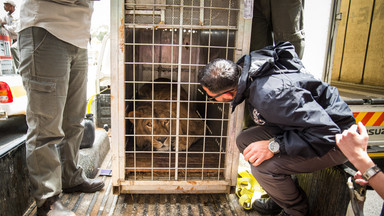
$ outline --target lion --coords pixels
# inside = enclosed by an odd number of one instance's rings
[[[135,110],[128,113],[129,120],[134,124],[136,137],[135,135],[137,148],[141,150],[151,150],[152,146],[154,150],[161,151],[176,150],[176,119],[177,103],[169,101],[167,102],[136,102]],[[179,126],[179,151],[184,151],[189,148],[192,144],[199,140],[204,133],[204,124],[195,111],[192,106],[189,107],[190,111],[188,116],[188,102],[180,102],[179,117],[180,117]],[[177,93],[177,87],[174,83],[172,86],[172,96],[171,93],[170,84],[154,84],[154,100],[170,100],[170,98],[176,101]],[[152,99],[152,84],[145,84],[138,90],[138,99]],[[180,96],[181,100],[187,100],[188,97],[186,92],[181,88]],[[188,137],[181,135],[188,135]]]

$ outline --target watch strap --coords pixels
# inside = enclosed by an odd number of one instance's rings
[[[371,178],[379,172],[382,170],[376,165],[373,166],[367,170],[366,171],[362,176],[364,179],[368,181]]]

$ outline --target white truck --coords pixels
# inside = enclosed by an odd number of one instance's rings
[[[13,66],[12,59],[11,50],[10,50],[12,42],[6,30],[2,26],[0,29],[0,121],[5,120],[12,116],[25,115],[27,100],[26,92],[23,86],[21,76],[18,74]]]
[[[384,19],[382,10],[384,6],[383,1],[362,1],[344,0],[342,1],[336,1],[335,8],[331,14],[332,18],[330,28],[330,32],[327,61],[327,67],[323,75],[323,79],[327,81],[332,85],[337,87],[343,98],[350,106],[353,112],[357,122],[362,122],[367,128],[369,136],[369,146],[368,150],[371,157],[383,170],[384,166],[384,87],[383,64],[384,45],[382,41]]]

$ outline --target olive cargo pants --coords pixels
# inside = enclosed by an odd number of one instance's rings
[[[304,18],[304,0],[258,0],[254,2],[254,9],[252,25],[251,51],[263,48],[268,45],[272,45],[284,41],[288,41],[292,43],[300,59],[302,59],[305,45],[305,38],[303,16]]]
[[[32,195],[40,207],[47,198],[60,194],[63,188],[73,187],[84,182],[85,176],[82,168],[78,166],[78,153],[83,133],[83,127],[81,123],[84,117],[86,109],[86,92],[88,63],[87,50],[76,47],[57,38],[45,29],[36,27],[30,27],[20,32],[18,40],[20,52],[20,71],[28,98],[28,103],[26,116],[28,127],[26,143],[26,157],[30,178]]]

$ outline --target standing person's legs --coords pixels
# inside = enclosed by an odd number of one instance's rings
[[[274,39],[275,43],[282,41],[287,41],[291,42],[294,46],[297,54],[301,60],[304,52],[305,42],[305,37],[303,20],[304,14],[304,0],[275,0],[271,2],[271,20],[273,28]]]
[[[18,43],[16,42],[17,43],[13,43],[10,50],[11,50],[12,59],[13,67],[13,68],[16,73],[18,72],[19,64],[19,54]]]
[[[270,1],[272,0],[256,0],[258,1],[254,1],[254,7],[252,23],[252,32],[250,50],[251,51],[263,48],[268,45],[273,45],[272,30],[272,25],[270,17],[271,16],[270,11]]]
[[[79,185],[79,184],[83,183],[86,178],[82,168],[78,166],[79,151],[83,133],[83,127],[81,123],[84,118],[86,110],[86,101],[87,79],[88,62],[87,50],[73,46],[69,49],[72,57],[70,66],[69,84],[66,103],[64,110],[62,127],[66,137],[63,140],[58,146],[61,158],[62,168],[62,182],[63,188],[67,188]]]
[[[30,177],[32,195],[36,200],[38,207],[42,205],[46,199],[60,194],[62,189],[61,178],[61,165],[56,145],[63,140],[64,134],[62,129],[63,115],[63,111],[67,96],[69,76],[69,64],[67,44],[59,40],[44,29],[36,27],[31,27],[24,30],[19,33],[20,62],[20,72],[22,76],[24,85],[28,95],[27,120],[28,128],[26,144],[26,151],[27,165]]]

